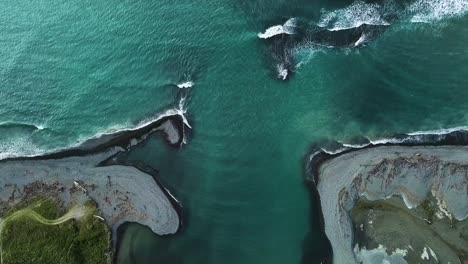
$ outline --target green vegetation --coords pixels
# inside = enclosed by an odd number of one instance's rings
[[[428,198],[421,203],[420,206],[424,212],[427,218],[428,222],[432,224],[436,212],[434,204],[431,202],[429,198]]]
[[[10,211],[4,217],[0,231],[1,259],[2,264],[23,263],[33,263],[80,264],[85,263],[89,264],[108,263],[110,259],[110,231],[106,224],[93,215],[98,215],[95,203],[89,202],[81,206],[76,206],[65,212],[52,200],[48,199],[34,202],[27,206]]]

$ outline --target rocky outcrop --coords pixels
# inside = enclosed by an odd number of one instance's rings
[[[294,61],[298,49],[313,49],[317,50],[324,49],[349,49],[362,47],[373,41],[387,29],[389,25],[377,25],[363,24],[355,27],[332,30],[324,27],[310,25],[310,23],[306,23],[300,19],[292,18],[287,21],[284,25],[278,25],[270,27],[263,33],[259,33],[259,37],[263,39],[266,45],[270,50],[276,66],[277,75],[279,79],[286,80],[290,78],[295,69],[298,62]]]

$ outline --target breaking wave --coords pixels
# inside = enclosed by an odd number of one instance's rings
[[[303,55],[307,52],[325,51],[331,49],[345,49],[346,51],[366,45],[380,36],[391,26],[401,26],[400,30],[406,30],[408,25],[415,23],[431,23],[431,26],[437,28],[446,26],[446,22],[452,19],[464,16],[468,11],[468,0],[416,0],[410,3],[404,3],[393,0],[387,0],[380,3],[369,3],[359,0],[344,8],[333,10],[322,10],[319,19],[315,21],[308,20],[301,18],[291,18],[285,24],[272,26],[263,33],[258,34],[259,38],[270,39],[264,42],[271,48],[275,60],[272,66],[276,68],[278,78],[284,80],[288,79],[288,74],[296,70],[295,65],[301,65],[305,63]],[[295,33],[295,37],[273,38],[278,35],[291,35]],[[305,56],[305,60],[309,60],[311,56]]]
[[[192,130],[192,127],[186,117],[187,109],[186,96],[181,96],[177,105],[154,117],[146,119],[131,128],[127,127],[119,128],[114,127],[104,132],[101,132],[89,138],[80,140],[71,148],[83,149],[87,150],[95,147],[96,146],[112,140],[122,134],[131,134],[143,130],[147,131],[142,135],[134,136],[128,145],[136,145],[145,140],[148,135],[158,130],[162,124],[159,124],[154,127],[160,121],[172,117],[179,117],[183,124],[181,127],[181,136],[180,145],[187,144],[187,135],[185,130],[185,126]]]
[[[185,89],[192,88],[194,86],[194,82],[190,81],[186,81],[188,82],[182,82],[184,83],[177,84],[177,87],[180,89]]]
[[[263,33],[258,33],[258,37],[261,38],[266,39],[279,35],[283,34],[287,34],[292,35],[290,34],[295,34],[295,31],[297,20],[296,18],[290,18],[290,19],[286,21],[283,25],[277,25],[270,27]]]
[[[37,130],[41,130],[45,129],[45,126],[19,122],[2,122],[4,123],[0,123],[0,129],[10,129],[14,128],[23,129]]]
[[[358,1],[345,8],[329,12],[322,10],[322,14],[317,26],[333,31],[355,28],[365,24],[370,25],[387,25],[391,24],[385,20],[384,15],[384,10],[381,5],[375,4],[370,4],[360,1]]]
[[[410,22],[418,22],[427,23],[440,21],[440,20],[458,17],[465,15],[468,11],[468,0],[441,0],[437,1],[431,0],[418,0],[412,4],[408,7],[407,11],[410,16]]]
[[[288,77],[288,70],[285,66],[284,64],[278,64],[277,67],[278,78],[283,79],[281,80],[286,80]]]
[[[3,137],[0,142],[0,160],[3,159],[22,154],[30,154],[43,152],[43,150],[35,143],[34,136],[36,133],[45,129],[45,126],[32,124],[23,122],[2,122],[0,125],[0,130],[4,135],[8,135],[8,137]]]
[[[366,3],[362,1],[357,1],[347,7],[333,11],[321,10],[322,15],[316,25],[334,31],[355,28],[365,24],[370,25],[389,25],[397,21],[403,21],[429,23],[459,17],[465,15],[468,11],[468,0],[418,0],[409,4],[398,4],[394,0],[385,1],[381,4],[373,3]]]

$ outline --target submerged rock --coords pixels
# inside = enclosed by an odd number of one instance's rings
[[[298,50],[305,49],[309,49],[313,50],[320,49],[349,49],[361,47],[376,39],[390,25],[379,25],[361,24],[355,27],[339,29],[328,29],[328,28],[301,22],[299,19],[290,19],[283,25],[279,25],[268,28],[264,33],[260,33],[259,37],[263,39],[270,51],[275,64],[278,78],[282,80],[287,80],[295,70],[297,64],[295,57]]]

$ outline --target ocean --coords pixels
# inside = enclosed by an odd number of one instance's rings
[[[128,224],[123,232],[117,263],[202,263],[206,264],[233,263],[318,263],[331,254],[326,240],[318,228],[317,209],[305,181],[305,164],[312,145],[329,140],[352,142],[357,136],[378,139],[404,133],[468,126],[468,26],[468,0],[363,1],[247,0],[70,1],[56,0],[2,0],[0,6],[0,158],[31,156],[69,148],[98,135],[135,127],[173,108],[183,112],[192,129],[186,143],[179,149],[167,146],[161,137],[153,136],[130,152],[127,159],[141,161],[159,170],[159,178],[183,206],[183,227],[177,235],[160,237],[139,224]],[[258,36],[272,26],[281,26],[294,17],[291,36],[296,36],[318,26],[330,32],[358,27],[367,24],[386,27],[378,34],[361,46],[335,47],[302,41],[278,51],[270,40]],[[288,80],[283,80],[277,55],[288,52]],[[194,82],[187,89],[176,86],[185,82]]]

